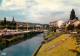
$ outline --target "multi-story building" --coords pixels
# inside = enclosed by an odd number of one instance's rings
[[[59,28],[63,25],[64,21],[62,20],[58,20],[56,21],[50,22],[49,26],[50,24],[50,27],[56,26],[54,27],[59,27]]]

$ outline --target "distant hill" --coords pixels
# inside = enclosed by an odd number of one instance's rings
[[[27,23],[31,25],[47,25],[49,24],[44,24],[36,23],[24,22],[18,22],[18,24],[27,24]]]
[[[47,25],[49,24],[44,24],[36,23],[24,22],[18,22],[18,24],[27,24],[27,23],[31,25]],[[0,20],[0,22],[2,21],[4,20]],[[11,21],[10,20],[10,22],[11,22]]]

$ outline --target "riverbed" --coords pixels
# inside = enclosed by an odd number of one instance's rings
[[[13,45],[7,48],[2,50],[1,52],[0,50],[0,56],[32,56],[32,55],[36,49],[43,40],[43,37],[44,33],[40,33],[42,34],[39,34],[31,38],[19,43],[15,45]]]

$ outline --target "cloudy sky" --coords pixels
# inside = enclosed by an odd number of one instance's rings
[[[16,21],[28,22],[37,23],[49,23],[49,22],[61,19],[65,21],[69,19],[70,15],[70,11],[73,9],[71,8],[75,9],[76,15],[76,16],[80,18],[79,14],[80,16],[80,7],[79,9],[80,5],[80,1],[78,0],[0,0],[0,19],[4,19],[4,17],[7,17],[7,20],[12,20],[13,16],[14,16]]]

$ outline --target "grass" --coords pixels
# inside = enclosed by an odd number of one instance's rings
[[[79,48],[75,48],[78,47],[80,47],[80,46],[75,43],[77,43],[75,38],[74,40],[70,35],[71,34],[64,34],[60,36],[49,42],[43,45],[39,51],[36,56],[76,56],[77,55],[76,51],[75,53],[69,50],[75,50],[79,52],[80,52]],[[45,50],[46,50],[57,43],[58,42],[60,41],[64,41],[64,42],[54,48],[52,48],[52,49],[45,52]],[[65,41],[65,39],[66,39],[66,40]]]
[[[49,38],[58,34],[55,32],[50,32],[49,34],[45,36],[45,38]]]
[[[50,34],[45,37],[48,38],[49,38],[53,36],[53,34]]]

